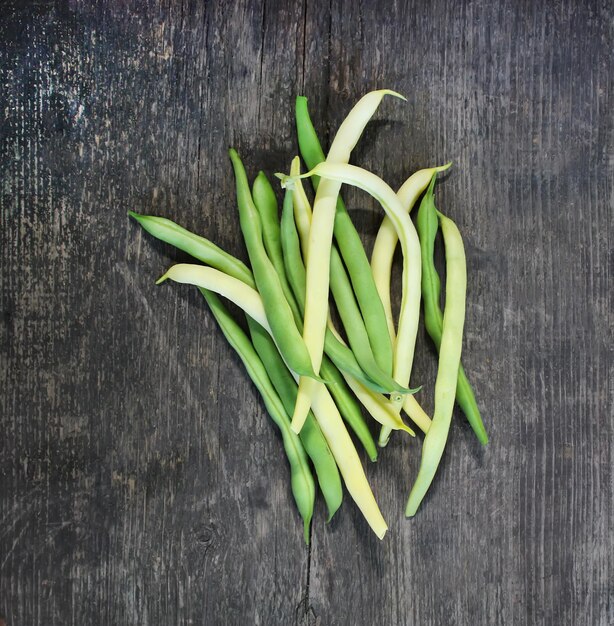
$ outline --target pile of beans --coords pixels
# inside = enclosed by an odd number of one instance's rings
[[[159,279],[198,286],[228,342],[240,357],[281,435],[290,468],[292,493],[303,522],[305,542],[309,541],[317,482],[331,519],[342,503],[343,483],[377,537],[383,538],[388,528],[368,483],[360,458],[346,427],[350,427],[373,462],[378,452],[362,410],[380,424],[379,447],[385,447],[393,429],[416,435],[402,418],[402,410],[424,434],[420,467],[406,506],[406,516],[414,516],[433,480],[445,448],[456,398],[480,442],[485,445],[488,439],[473,392],[460,362],[465,312],[466,266],[463,242],[455,223],[436,209],[433,192],[437,176],[451,165],[423,169],[411,175],[396,193],[380,178],[367,170],[349,164],[350,154],[385,95],[403,97],[387,89],[368,93],[352,109],[340,127],[325,157],[303,97],[296,98],[296,123],[300,153],[309,171],[301,175],[299,156],[292,161],[289,174],[277,174],[285,193],[280,217],[276,193],[267,176],[259,171],[251,188],[238,152],[229,150],[235,176],[239,219],[250,267],[205,238],[191,233],[168,219],[129,212],[150,235],[178,247],[203,264],[175,264]],[[434,390],[435,406],[432,420],[416,401],[410,381],[422,301],[425,326],[440,355]],[[339,193],[343,184],[361,188],[378,201],[385,213],[370,260]],[[390,297],[393,256],[399,242],[403,259],[401,308],[396,322],[393,316]],[[445,308],[440,308],[440,280],[433,261],[437,231],[442,230],[446,261]],[[247,332],[230,314],[220,297],[233,301],[245,313]],[[330,294],[334,302],[342,328],[337,328],[329,315]],[[302,184],[308,178],[316,192],[312,207]],[[409,214],[422,194],[415,227]]]

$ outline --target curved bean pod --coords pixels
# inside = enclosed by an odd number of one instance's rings
[[[338,469],[329,447],[311,411],[310,411],[299,436],[301,442],[308,456],[312,460],[320,488],[324,497],[328,511],[328,521],[330,521],[342,503],[343,491]],[[247,315],[246,317],[253,345],[266,370],[269,378],[284,407],[287,416],[293,411],[297,392],[297,386],[278,351],[274,342],[265,329]]]
[[[425,313],[425,327],[439,352],[442,339],[443,315],[440,306],[440,280],[433,261],[435,240],[438,228],[437,215],[433,195],[434,177],[421,203],[417,217],[417,226],[420,238],[423,267],[422,289]],[[481,444],[485,446],[488,442],[488,436],[484,426],[474,394],[461,363],[458,374],[458,380],[456,390],[456,399]]]
[[[387,528],[364,473],[360,460],[335,403],[326,387],[321,383],[313,397],[313,412],[334,456],[349,493],[359,507],[368,523],[379,538],[383,538]],[[262,326],[272,335],[260,296],[256,291],[237,280],[211,268],[199,266],[180,264],[172,267],[157,283],[169,278],[178,282],[190,283],[202,288],[217,292],[222,295],[231,294],[231,299],[248,315]],[[294,379],[298,381],[298,376],[293,372]]]
[[[373,247],[371,259],[371,269],[379,295],[384,307],[390,336],[394,339],[396,332],[392,312],[390,294],[390,281],[394,254],[398,240],[397,232],[390,218],[386,214],[378,231]],[[397,192],[397,196],[406,213],[410,213],[416,201],[427,187],[436,172],[444,171],[450,167],[450,163],[442,166],[420,170],[409,177]]]
[[[173,265],[167,272],[156,281],[157,286],[169,279],[177,283],[194,285],[214,292],[230,300],[239,306],[254,319],[268,330],[270,327],[261,296],[257,291],[239,280],[211,267],[182,263]]]
[[[209,290],[200,289],[227,340],[240,357],[250,377],[260,392],[270,416],[281,432],[284,448],[291,468],[291,486],[294,498],[303,521],[305,542],[309,545],[309,531],[315,499],[315,485],[304,449],[296,434],[292,432],[283,404],[274,389],[262,363],[244,332],[232,318],[217,296]]]
[[[377,234],[372,253],[371,262],[371,268],[377,289],[384,307],[390,337],[394,340],[396,333],[392,313],[390,293],[390,284],[393,260],[398,238],[395,228],[387,214],[383,220]],[[444,171],[450,167],[451,163],[442,166],[420,170],[409,177],[397,192],[397,196],[403,207],[409,214],[421,193],[424,191],[435,174],[440,171]],[[423,427],[430,425],[430,419],[415,399],[408,396],[404,399],[403,408],[408,415],[426,432]],[[383,427],[380,433],[378,443],[382,448],[387,444],[391,433],[390,429]]]
[[[400,385],[407,386],[410,378],[419,319],[420,305],[421,256],[418,236],[409,216],[403,209],[394,191],[381,179],[373,173],[353,165],[324,162],[306,174],[300,176],[301,178],[315,175],[355,186],[366,191],[379,202],[391,220],[398,234],[403,252],[403,289],[397,337],[394,348],[394,378]],[[400,411],[403,397],[392,397]]]
[[[439,214],[444,241],[446,261],[446,293],[442,337],[439,356],[439,364],[435,387],[435,407],[432,423],[424,440],[418,475],[410,493],[405,512],[408,517],[415,515],[434,477],[446,444],[453,410],[462,348],[462,341],[465,311],[466,287],[466,263],[462,239],[456,225],[449,219]]]
[[[328,315],[328,301],[330,266],[330,254],[335,216],[336,203],[340,188],[340,184],[332,179],[321,183],[316,194],[312,223],[309,240],[309,254],[306,260],[306,300],[303,337],[310,355],[314,372],[318,374],[324,347],[324,339]],[[386,94],[403,97],[389,89],[368,93],[355,105],[341,125],[331,145],[327,158],[331,162],[347,162],[366,125],[371,118]],[[308,410],[315,385],[304,378],[299,385],[299,394],[292,422],[297,428],[301,425]],[[302,396],[306,396],[307,400],[302,400]]]
[[[231,148],[229,152],[235,175],[240,224],[245,241],[255,281],[265,307],[267,318],[272,328],[275,339],[291,369],[303,376],[318,379],[319,364],[314,370],[308,349],[296,326],[290,306],[284,295],[278,275],[267,255],[262,241],[262,229],[259,214],[253,202],[244,167],[237,152]],[[296,433],[301,430],[293,427]]]
[[[141,215],[130,210],[128,214],[132,217],[149,233],[158,239],[172,245],[199,260],[218,269],[223,272],[236,278],[250,286],[255,288],[255,284],[251,270],[238,259],[217,246],[208,239],[194,234],[168,219],[155,216]]]
[[[372,275],[370,265],[359,235],[346,209],[344,202],[339,195],[337,202],[333,233],[348,274],[365,326],[373,356],[379,368],[390,377],[392,373],[393,351],[391,337],[387,330],[386,314]],[[307,98],[300,96],[296,100],[296,123],[299,146],[302,157],[309,170],[326,159],[308,111]],[[319,178],[314,176],[311,180],[316,193],[319,185]],[[337,272],[331,260],[331,282]],[[347,280],[347,276],[341,264],[343,280]]]

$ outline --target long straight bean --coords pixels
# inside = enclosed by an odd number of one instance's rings
[[[280,238],[279,221],[279,209],[277,200],[274,189],[264,172],[260,171],[253,182],[252,189],[252,194],[253,200],[261,220],[262,228],[263,241],[267,254],[283,285],[284,270],[283,257]]]
[[[392,376],[393,350],[391,338],[387,330],[386,314],[372,275],[370,265],[359,235],[348,213],[340,195],[337,200],[333,233],[348,274],[361,313],[371,349],[376,362],[383,372]],[[298,96],[296,102],[296,123],[299,146],[302,157],[308,169],[312,169],[326,158],[309,114],[306,97]],[[331,258],[331,287],[334,276],[338,273],[340,280],[348,280],[345,271],[340,272],[333,264]],[[319,185],[319,178],[314,176],[310,179],[316,193]]]
[[[309,544],[309,531],[315,499],[315,485],[304,449],[298,437],[290,428],[290,422],[280,398],[275,391],[264,367],[247,336],[230,315],[217,296],[212,292],[205,289],[200,289],[227,340],[240,357],[250,377],[260,392],[270,416],[281,432],[284,448],[291,468],[291,485],[294,498],[303,521],[305,542]]]
[[[462,348],[462,342],[465,312],[466,290],[466,260],[461,236],[455,224],[449,219],[439,214],[444,243],[446,259],[446,292],[438,370],[435,387],[435,406],[432,423],[424,439],[419,472],[408,499],[405,513],[409,517],[415,514],[431,484],[445,448],[452,416]]]
[[[304,306],[305,282],[303,260],[301,256],[297,226],[292,211],[292,206],[288,200],[290,196],[286,195],[282,216],[282,247],[284,254],[284,261],[299,302],[300,307]],[[382,424],[387,424],[392,429],[404,430],[413,435],[413,431],[405,425],[398,415],[398,411],[391,411],[387,400],[380,393],[374,393],[368,389],[355,378],[343,372],[344,379],[359,400],[374,419]],[[309,208],[306,199],[293,204],[301,224],[302,238],[305,239],[307,224],[309,220]],[[299,178],[295,183],[300,187],[301,182]],[[295,159],[293,167],[299,162]]]
[[[435,182],[435,175],[433,175],[431,182],[418,210],[417,225],[420,240],[423,268],[422,289],[425,313],[424,317],[426,329],[439,352],[442,339],[443,323],[443,315],[440,306],[440,280],[434,262],[434,248],[438,227],[437,214],[434,202],[433,189]],[[488,436],[483,423],[472,388],[467,378],[461,363],[458,373],[458,379],[456,389],[456,399],[481,444],[485,446],[488,442]]]
[[[262,238],[262,229],[259,215],[252,198],[245,170],[237,152],[231,149],[229,153],[235,174],[239,219],[256,284],[263,301],[268,319],[276,341],[290,367],[300,375],[318,379],[319,366],[314,369],[307,346],[297,329],[291,309],[285,297],[277,274],[266,253]]]
[[[328,316],[328,301],[331,249],[337,197],[341,186],[337,181],[329,180],[321,183],[316,194],[309,245],[309,254],[306,260],[306,300],[303,337],[309,351],[314,372],[318,374],[324,346],[324,339]],[[366,95],[358,102],[340,126],[330,148],[327,159],[333,162],[347,162],[366,125],[378,107],[383,97],[387,94],[402,97],[389,90],[380,90]],[[294,430],[299,429],[308,410],[317,385],[309,378],[303,377],[299,386],[299,393],[292,421]]]
[[[367,452],[372,461],[377,460],[377,449],[370,431],[356,401],[345,385],[349,374],[369,388],[373,388],[372,382],[366,380],[360,368],[355,372],[347,368],[340,368],[337,372],[325,355],[320,366],[320,372],[325,379],[330,381],[329,390],[335,401],[343,418],[354,432]],[[286,190],[281,218],[281,236],[282,252],[285,270],[301,313],[305,311],[305,268],[301,255],[299,242],[293,215],[292,193]],[[337,346],[341,346],[345,350],[349,350],[327,329],[326,340],[324,346],[327,354],[331,356],[334,363]]]
[[[299,307],[286,275],[281,239],[277,200],[273,189],[264,173],[260,171],[253,185],[254,203],[261,217],[263,240],[267,252],[278,274],[284,294],[292,310],[298,330],[302,332],[304,306]],[[342,416],[358,437],[372,460],[376,460],[377,454],[375,443],[358,406],[339,371],[324,355],[321,363],[320,372],[329,385],[329,390],[335,401]],[[345,371],[350,371],[358,375],[360,380],[370,384],[371,382],[362,371],[358,363],[354,366],[355,358],[353,353],[327,330],[325,341],[325,349],[344,366]],[[290,194],[286,193],[284,201],[291,205],[292,199]],[[300,268],[305,271],[301,260]],[[296,401],[296,393],[293,399]]]

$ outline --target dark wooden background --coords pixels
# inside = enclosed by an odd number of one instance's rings
[[[400,2],[208,2],[180,0],[21,2],[0,4],[1,233],[0,456],[0,611],[7,625],[375,625],[610,625],[614,623],[613,348],[613,10],[611,2],[422,1]],[[440,206],[458,222],[465,237],[470,272],[464,362],[476,389],[492,442],[482,451],[459,414],[437,481],[415,520],[403,519],[404,504],[419,462],[420,443],[398,435],[367,472],[391,530],[380,544],[348,498],[330,526],[324,524],[324,506],[318,501],[310,548],[303,544],[280,442],[253,387],[194,289],[152,284],[166,267],[184,256],[144,235],[125,215],[128,209],[168,216],[242,256],[227,147],[239,148],[250,172],[287,170],[296,149],[292,119],[295,95],[307,94],[317,126],[327,141],[358,96],[380,86],[398,89],[409,102],[385,101],[355,152],[353,161],[374,170],[396,187],[415,169],[452,160],[455,167],[437,192]],[[364,194],[345,193],[367,245],[371,244],[382,213]],[[421,334],[413,382],[425,384],[422,401],[431,410],[436,358]]]

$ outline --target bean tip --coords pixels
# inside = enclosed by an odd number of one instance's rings
[[[389,442],[389,438],[391,438],[389,436],[385,438],[379,438],[377,443],[380,448],[385,448]]]
[[[384,89],[379,92],[383,95],[390,95],[394,97],[396,97],[406,102],[407,98],[401,94],[393,90],[388,89]]]
[[[158,285],[164,282],[168,279],[168,273],[166,273],[158,279],[155,283],[157,285]]]
[[[405,424],[405,428],[402,429],[410,435],[410,436],[415,438],[416,436],[416,435],[415,431],[406,425]]]
[[[452,160],[451,162],[450,160],[449,162],[441,166],[437,166],[435,169],[436,172],[443,172],[449,169],[453,164]]]

